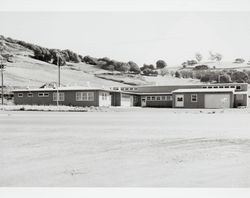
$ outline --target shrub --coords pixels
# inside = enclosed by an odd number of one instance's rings
[[[226,74],[221,74],[219,77],[219,83],[231,83],[232,81],[230,75]]]
[[[206,65],[198,65],[194,67],[194,70],[208,70],[210,68]]]

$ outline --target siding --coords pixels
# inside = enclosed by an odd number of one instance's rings
[[[205,94],[209,94],[207,93],[197,93],[193,92],[195,93],[174,93],[173,96],[173,107],[178,108],[205,108]],[[176,95],[180,95],[184,95],[184,107],[176,107],[175,101]],[[211,94],[226,94],[224,93],[230,94],[230,107],[232,108],[234,105],[234,98],[232,93],[230,92],[225,92],[221,93],[208,93]],[[197,94],[198,101],[196,102],[191,102],[191,95],[193,94]]]
[[[60,93],[64,93],[65,99],[64,101],[59,101],[60,106],[61,105],[74,106],[98,106],[99,104],[99,91],[94,91],[90,90],[92,91],[60,91]],[[39,105],[55,105],[58,103],[55,101],[53,101],[53,93],[56,93],[56,91],[35,91],[31,92],[15,92],[14,95],[14,103],[18,105],[19,104]],[[94,92],[94,101],[76,101],[76,92]],[[38,93],[49,93],[49,96],[47,97],[38,97]],[[29,93],[33,93],[33,97],[28,97],[27,94]],[[23,93],[23,97],[18,97],[18,93]]]

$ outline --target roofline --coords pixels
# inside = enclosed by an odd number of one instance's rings
[[[231,93],[235,93],[235,89],[229,88],[224,88],[222,89],[219,88],[215,89],[178,89],[171,92],[174,93],[216,93],[220,92],[224,93],[222,92],[226,93],[230,92]]]
[[[173,86],[207,86],[214,85],[212,86],[227,85],[248,85],[248,83],[210,83],[208,84],[179,84],[175,85],[177,84],[159,85],[153,85],[137,86],[110,86],[113,87],[128,88],[135,87],[139,88],[140,87],[163,87],[170,86],[168,87]]]

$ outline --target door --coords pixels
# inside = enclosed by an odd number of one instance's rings
[[[205,108],[216,108],[214,109],[223,108],[230,108],[230,94],[206,94],[205,97]]]
[[[184,107],[184,95],[183,95],[177,94],[179,95],[175,95],[175,107]]]
[[[143,98],[141,100],[141,106],[144,107],[146,106],[146,100],[147,99]]]

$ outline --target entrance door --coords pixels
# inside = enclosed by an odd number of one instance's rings
[[[176,95],[175,98],[175,106],[178,107],[184,107],[184,95]]]
[[[143,98],[141,100],[141,106],[144,107],[146,106],[146,100],[147,99]]]

